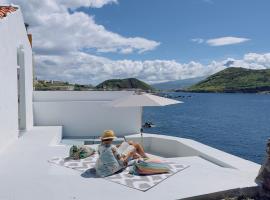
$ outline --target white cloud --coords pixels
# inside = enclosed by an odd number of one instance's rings
[[[13,3],[18,4],[22,7],[25,19],[30,25],[33,34],[36,65],[36,72],[39,79],[56,80],[62,80],[80,83],[91,83],[96,84],[104,80],[112,78],[118,78],[135,77],[151,83],[183,79],[209,75],[230,66],[251,68],[255,69],[270,68],[270,54],[258,54],[254,53],[246,54],[243,58],[238,60],[232,59],[227,59],[223,61],[214,61],[207,65],[192,61],[188,63],[180,63],[174,60],[148,60],[144,61],[122,60],[113,60],[100,56],[96,56],[86,53],[85,48],[99,52],[113,52],[125,54],[135,52],[140,53],[155,49],[159,44],[158,42],[139,37],[126,37],[110,31],[103,26],[96,23],[93,17],[81,12],[68,13],[68,8],[73,10],[81,6],[87,7],[87,6],[99,8],[107,4],[117,3],[117,0],[75,0],[71,1],[61,0],[12,0]],[[216,38],[215,41],[207,40],[214,45],[224,45],[232,42],[225,41],[222,42],[221,38]],[[191,41],[199,43],[205,43],[205,39],[196,38]],[[240,42],[238,37],[238,40],[233,39],[233,42]],[[245,38],[239,38],[243,40],[249,40]],[[11,0],[7,0],[9,4]]]
[[[12,2],[21,6],[26,22],[30,24],[30,30],[33,34],[34,51],[38,54],[65,54],[69,52],[81,51],[83,49],[92,49],[101,52],[131,53],[135,52],[140,53],[155,49],[160,43],[155,41],[146,39],[141,37],[126,37],[108,30],[104,26],[96,24],[94,17],[82,12],[76,12],[70,13],[68,9],[73,9],[80,7],[94,7],[99,8],[107,4],[117,3],[117,0],[74,0],[70,1],[64,0],[27,0],[29,1],[21,0],[9,0],[7,1]]]
[[[116,78],[136,77],[149,83],[155,83],[203,76],[207,76],[229,67],[242,67],[252,69],[265,69],[270,68],[270,53],[263,54],[249,53],[244,55],[242,59],[236,59],[230,58],[220,61],[213,61],[207,65],[192,61],[188,63],[182,63],[172,60],[149,60],[143,61],[121,60],[112,60],[102,57],[95,56],[80,52],[77,52],[67,57],[57,56],[59,55],[51,56],[38,56],[36,59],[39,67],[37,73],[39,79],[47,79],[62,80],[80,83],[89,83],[96,84],[107,79]]]
[[[195,38],[191,39],[191,41],[196,43],[200,44],[204,43],[204,39],[200,38]]]
[[[78,52],[65,58],[57,55],[53,56],[37,56],[36,60],[39,67],[37,74],[39,79],[44,79],[67,80],[73,82],[88,83],[92,83],[96,84],[104,80],[112,78],[121,78],[134,77],[139,78],[150,83],[165,81],[182,79],[199,76],[202,74],[213,73],[206,67],[205,67],[199,63],[193,62],[186,64],[181,64],[173,60],[151,60],[143,61],[121,60],[114,61],[103,57],[99,57],[80,52]]]
[[[246,38],[236,37],[221,37],[219,38],[208,39],[206,42],[206,43],[211,46],[221,46],[237,44],[249,41],[251,39]]]
[[[250,69],[269,69],[270,67],[270,53],[261,54],[255,53],[249,53],[245,55],[244,55],[243,59],[237,60],[234,61],[233,67],[242,67]]]
[[[219,46],[232,45],[246,42],[250,40],[249,38],[233,37],[228,36],[228,37],[213,38],[211,39],[206,40],[202,38],[195,38],[191,39],[191,41],[198,44],[202,44],[204,43],[210,46]]]
[[[69,1],[65,0],[62,0],[59,2],[67,7],[72,8],[85,7],[89,7],[100,8],[107,4],[119,3],[118,2],[117,0],[67,0]]]

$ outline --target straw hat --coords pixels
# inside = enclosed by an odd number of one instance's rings
[[[116,137],[113,130],[108,130],[104,131],[101,137],[101,140],[113,139],[117,138]]]

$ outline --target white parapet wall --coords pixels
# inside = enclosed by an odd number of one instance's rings
[[[141,143],[143,141],[143,145],[145,150],[150,153],[156,155],[169,158],[186,157],[199,157],[221,167],[235,169],[248,172],[256,172],[256,174],[261,166],[256,163],[252,162],[222,151],[211,147],[191,139],[182,138],[164,135],[160,135],[154,134],[144,133],[142,139],[140,134],[128,136],[127,139],[130,140]]]
[[[117,98],[132,94],[134,92],[128,91],[34,91],[33,99],[34,117],[34,126],[63,126],[63,138],[86,138],[92,136],[99,136],[105,129],[111,129],[115,131],[118,136],[139,133],[141,125],[141,109],[137,107],[125,108],[115,108],[108,105],[108,103]]]

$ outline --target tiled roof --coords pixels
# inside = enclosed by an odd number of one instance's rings
[[[4,18],[5,17],[10,13],[15,12],[18,8],[17,7],[9,6],[0,6],[0,19]]]

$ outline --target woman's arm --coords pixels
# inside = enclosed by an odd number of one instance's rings
[[[115,157],[119,160],[120,160],[121,156],[118,152],[116,147],[112,147],[112,151]]]

